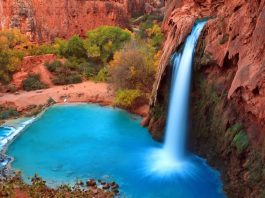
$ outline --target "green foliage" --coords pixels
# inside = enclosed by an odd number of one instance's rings
[[[84,44],[83,40],[79,37],[80,36],[74,35],[68,42],[66,46],[66,48],[64,52],[64,55],[67,57],[85,58],[87,57],[86,53],[86,49],[84,48]]]
[[[47,86],[40,81],[39,75],[35,74],[31,74],[26,78],[28,79],[23,80],[22,83],[23,89],[27,91],[37,90],[46,88]]]
[[[114,104],[117,106],[128,108],[132,107],[137,104],[137,99],[138,99],[142,96],[141,91],[137,90],[129,89],[124,89],[122,90],[118,90],[118,91],[115,98]]]
[[[152,115],[155,120],[157,120],[162,117],[165,117],[166,115],[166,111],[164,107],[164,106],[157,104],[159,105],[156,105],[151,109]]]
[[[141,90],[146,93],[150,93],[152,89],[152,85],[155,79],[155,75],[157,66],[157,61],[158,57],[156,57],[155,51],[147,45],[143,43],[133,41],[126,44],[123,49],[115,53],[113,61],[110,62],[109,67],[112,81],[117,89],[137,89]]]
[[[47,101],[47,105],[49,106],[55,104],[57,102],[51,97],[49,97]]]
[[[57,50],[59,56],[63,57],[67,55],[66,54],[67,49],[68,41],[63,39],[57,38],[56,38],[54,42],[54,46]]]
[[[37,55],[52,54],[58,54],[58,50],[51,44],[43,44],[39,46],[32,46],[32,47],[29,51],[31,56]]]
[[[48,62],[44,62],[46,63],[44,64],[50,72],[55,72],[57,68],[59,68],[63,66],[62,62],[58,60],[56,60],[50,63]]]
[[[93,79],[97,82],[106,82],[108,80],[109,76],[109,72],[107,67],[105,67],[101,69],[98,73]]]
[[[234,144],[239,154],[240,153],[241,153],[248,147],[249,143],[248,137],[246,133],[242,130],[237,134],[236,134],[233,140],[233,144]]]
[[[146,30],[148,36],[148,40],[151,46],[152,46],[157,49],[159,49],[160,48],[162,43],[164,39],[164,36],[159,25],[157,24],[153,24],[153,26],[147,29]]]
[[[237,133],[243,128],[241,123],[237,123],[235,124],[228,129],[231,133],[235,135]]]
[[[23,48],[23,45],[28,42],[27,38],[18,31],[19,30],[13,29],[9,29],[11,30],[1,30],[0,33],[0,82],[7,84],[10,82],[12,74],[20,68],[21,61],[24,56],[25,52]]]
[[[9,108],[0,106],[0,120],[2,120],[17,116],[19,115],[19,114],[16,109],[11,107]]]
[[[156,17],[151,15],[146,15],[142,20],[142,21],[139,26],[139,31],[137,35],[140,39],[147,40],[147,41],[150,45],[156,49],[159,49],[164,39],[164,36],[161,29]]]
[[[86,49],[89,56],[89,57],[93,57],[101,60],[102,63],[106,63],[112,57],[115,52],[116,51],[120,49],[124,43],[124,42],[129,41],[131,37],[131,33],[129,31],[123,30],[121,28],[109,26],[104,26],[97,28],[88,32],[87,35],[87,39],[85,39],[85,43],[84,44]]]
[[[71,62],[67,61],[64,63],[58,60],[56,60],[50,63],[45,63],[45,65],[49,71],[51,71],[54,75],[53,80],[52,78],[53,83],[57,85],[61,85],[74,84],[82,82],[82,78],[80,69],[78,66],[79,65],[72,64]]]

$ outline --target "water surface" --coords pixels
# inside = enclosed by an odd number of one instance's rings
[[[141,127],[139,117],[134,116],[122,110],[94,105],[79,104],[79,105],[54,106],[50,108],[38,119],[25,130],[8,148],[7,154],[15,158],[12,167],[21,170],[25,180],[37,173],[41,176],[52,186],[64,183],[72,184],[78,179],[86,180],[90,178],[100,179],[104,178],[111,181],[115,180],[120,185],[122,193],[127,197],[142,198],[209,198],[215,198],[224,197],[221,191],[221,183],[218,172],[212,169],[201,159],[191,154],[187,162],[181,164],[177,172],[165,174],[152,169],[157,157],[152,155],[153,149],[161,149],[162,145],[152,140],[146,128]],[[159,161],[163,162],[163,158]]]

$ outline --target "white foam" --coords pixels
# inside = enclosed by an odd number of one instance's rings
[[[16,127],[6,126],[2,126],[2,128],[10,129],[9,130],[9,132],[6,137],[3,137],[0,141],[0,151],[4,148],[6,144],[7,144],[11,141],[21,132],[36,119],[34,118],[32,118],[24,122],[22,122],[18,127],[14,128]]]

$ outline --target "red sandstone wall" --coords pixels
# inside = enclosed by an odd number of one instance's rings
[[[74,34],[84,35],[88,30],[103,25],[116,25],[122,27],[129,27],[129,17],[133,14],[144,12],[144,6],[146,1],[142,0],[66,0],[54,0],[50,1],[44,0],[0,0],[0,28],[12,28],[17,27],[24,33],[28,34],[32,40],[41,41],[48,41],[52,40],[56,37],[68,38]]]

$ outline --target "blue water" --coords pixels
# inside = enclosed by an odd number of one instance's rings
[[[11,127],[0,127],[0,151],[2,150],[5,143],[6,143],[6,138],[15,130]]]
[[[152,140],[147,130],[140,125],[140,119],[122,110],[94,105],[79,104],[79,105],[54,106],[50,108],[38,119],[25,130],[8,148],[7,154],[16,158],[11,167],[21,170],[25,180],[37,173],[45,179],[52,186],[64,183],[72,184],[78,179],[86,180],[90,178],[100,179],[104,178],[111,181],[115,181],[119,183],[122,192],[126,197],[143,198],[214,198],[224,197],[221,191],[221,183],[218,172],[214,171],[201,159],[191,154],[189,160],[185,163],[181,164],[179,171],[168,175],[150,170],[151,164],[155,163],[151,152],[156,148],[161,149],[162,145]],[[163,158],[159,161],[163,162]]]

